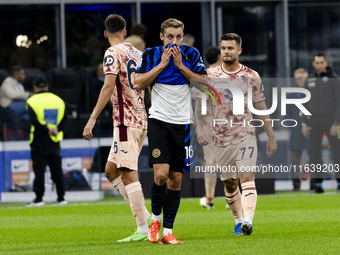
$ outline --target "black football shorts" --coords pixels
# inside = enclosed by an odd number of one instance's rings
[[[148,131],[149,153],[149,163],[151,168],[153,164],[162,163],[166,163],[170,165],[170,171],[180,172],[184,172],[189,171],[189,169],[191,162],[190,162],[193,155],[193,147],[190,143],[191,138],[192,134],[190,124],[175,124],[169,123],[152,118],[148,118]]]

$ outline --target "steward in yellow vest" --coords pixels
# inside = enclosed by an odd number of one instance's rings
[[[48,85],[45,79],[41,78],[36,78],[33,83],[34,95],[29,98],[26,106],[31,124],[30,144],[31,148],[31,154],[33,165],[33,169],[35,174],[35,178],[33,187],[36,197],[33,202],[28,204],[29,207],[38,206],[43,206],[44,204],[42,199],[45,191],[44,179],[46,166],[49,165],[52,179],[56,186],[58,198],[55,204],[62,205],[68,204],[64,198],[65,192],[60,150],[60,142],[63,138],[63,131],[65,123],[65,103],[60,97],[48,91]]]

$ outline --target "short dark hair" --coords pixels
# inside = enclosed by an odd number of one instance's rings
[[[105,21],[105,27],[106,31],[113,34],[117,32],[120,32],[125,29],[126,25],[126,21],[125,20],[122,16],[116,14],[112,14],[108,16]]]
[[[46,87],[48,84],[45,78],[41,77],[38,77],[33,80],[33,85],[34,85],[41,88]]]
[[[221,55],[220,50],[219,48],[215,47],[210,47],[210,49],[209,47],[205,53],[205,56],[207,61],[209,65],[216,63],[218,61],[218,57]]]
[[[131,34],[140,36],[144,36],[146,34],[147,30],[146,26],[142,24],[136,23],[132,26],[131,33]]]
[[[325,61],[326,59],[325,54],[322,52],[317,52],[319,53],[315,53],[313,56],[313,60],[312,58],[313,62],[315,59],[315,57],[324,57]]]
[[[12,77],[14,74],[15,73],[20,71],[24,68],[22,66],[18,65],[13,65],[15,66],[11,66],[9,70],[9,73]]]
[[[242,39],[238,34],[234,33],[227,33],[223,35],[220,38],[220,42],[223,41],[235,40],[238,46],[241,48],[242,44]]]

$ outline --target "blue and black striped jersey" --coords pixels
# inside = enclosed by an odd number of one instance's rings
[[[187,67],[193,72],[200,74],[206,74],[206,70],[203,62],[199,52],[196,48],[183,45],[181,45],[180,49],[182,53],[182,60],[183,64]],[[137,70],[137,73],[145,73],[151,70],[160,63],[163,51],[163,46],[157,46],[159,47],[147,48],[144,52],[141,59],[140,64]],[[155,80],[154,83],[162,83],[170,85],[182,85],[188,83],[184,77],[177,68],[174,64],[173,58],[171,58],[168,65],[160,74]],[[172,45],[167,46],[171,47]]]

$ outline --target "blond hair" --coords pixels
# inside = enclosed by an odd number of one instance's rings
[[[306,69],[302,68],[299,68],[294,71],[294,75],[295,75],[299,73],[303,73],[307,75],[308,75],[308,71],[307,73]]]
[[[172,18],[170,18],[166,20],[161,24],[161,33],[164,34],[164,31],[165,29],[170,27],[177,28],[181,27],[184,32],[184,23],[179,20]]]

